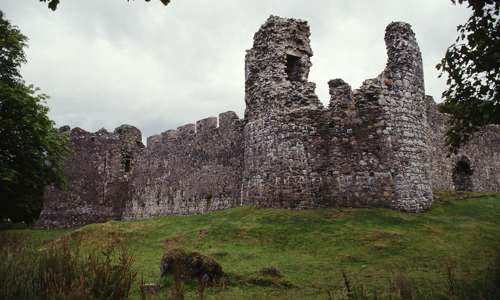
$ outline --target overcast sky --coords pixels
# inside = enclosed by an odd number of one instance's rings
[[[456,26],[465,23],[472,12],[465,6],[453,6],[450,0],[188,0],[174,0],[166,7],[158,0],[146,1],[106,0],[62,0],[56,13],[46,8],[48,4],[33,0],[0,0],[0,9],[29,39],[29,47],[26,51],[28,62],[20,71],[27,83],[40,87],[42,92],[49,95],[50,116],[59,126],[68,125],[94,132],[104,127],[110,131],[122,124],[131,124],[141,129],[144,138],[167,130],[230,110],[235,111],[242,119],[244,110],[244,51],[252,47],[254,34],[271,14],[307,20],[311,28],[311,43],[314,53],[309,80],[317,84],[316,92],[325,105],[329,102],[327,81],[334,78],[342,78],[354,88],[359,88],[363,80],[376,77],[384,68],[387,60],[384,39],[385,28],[392,21],[403,21],[411,24],[423,55],[426,92],[440,102],[440,94],[445,88],[445,79],[439,79],[435,66],[457,37]]]

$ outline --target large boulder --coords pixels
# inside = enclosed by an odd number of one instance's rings
[[[164,255],[161,261],[160,268],[162,276],[167,276],[171,275],[178,276],[182,279],[185,280],[198,278],[207,281],[221,278],[224,274],[221,265],[214,259],[195,251],[185,249],[181,247],[177,247],[170,250]]]

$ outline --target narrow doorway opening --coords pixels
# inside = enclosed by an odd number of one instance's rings
[[[473,191],[472,176],[474,172],[471,166],[470,160],[464,155],[456,164],[453,170],[452,177],[453,182],[456,190],[463,191]]]

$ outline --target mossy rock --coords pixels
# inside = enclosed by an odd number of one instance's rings
[[[167,276],[171,275],[178,276],[182,279],[186,280],[198,278],[207,281],[215,279],[220,279],[224,274],[221,265],[214,259],[196,251],[188,250],[181,247],[177,247],[170,250],[164,255],[161,261],[160,268],[162,276]]]

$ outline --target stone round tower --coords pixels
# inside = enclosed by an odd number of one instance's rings
[[[385,113],[383,124],[384,129],[383,133],[387,140],[385,151],[390,163],[390,170],[395,186],[396,199],[390,207],[399,210],[417,212],[429,208],[433,201],[430,164],[428,149],[428,130],[422,58],[414,33],[409,24],[402,22],[393,22],[386,27],[385,39],[388,58],[386,68],[377,78],[365,81],[360,90],[362,95],[376,99]]]
[[[296,201],[289,181],[290,175],[286,172],[291,169],[297,170],[293,165],[305,161],[306,151],[302,142],[297,139],[289,139],[289,135],[283,134],[287,129],[288,114],[306,109],[316,109],[322,105],[314,92],[316,85],[308,81],[309,70],[312,65],[310,58],[313,54],[310,45],[310,30],[306,21],[271,16],[255,35],[253,48],[247,51],[245,62],[245,99],[246,105],[245,118],[247,122],[244,129],[245,145],[244,171],[242,193],[242,203],[248,205],[263,205],[273,207],[296,207],[299,203],[291,203]]]

